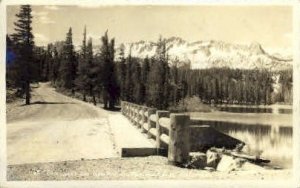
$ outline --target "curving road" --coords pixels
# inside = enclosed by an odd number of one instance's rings
[[[114,137],[109,124],[109,113],[102,109],[72,98],[68,97],[56,92],[48,83],[40,83],[38,88],[33,88],[32,95],[32,105],[27,106],[19,105],[13,108],[7,115],[7,160],[8,164],[18,164],[42,162],[49,162],[69,160],[76,160],[102,158],[117,157],[118,155],[114,143]]]

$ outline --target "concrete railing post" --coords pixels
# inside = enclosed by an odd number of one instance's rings
[[[137,112],[139,107],[140,106],[135,104],[134,107],[134,113],[133,124],[138,127],[138,121],[137,123],[138,116],[138,112]]]
[[[148,121],[147,122],[148,126],[146,132],[147,130],[147,137],[150,138],[151,138],[151,135],[149,131],[150,130],[152,126],[151,125],[152,121],[151,123],[150,117],[151,115],[156,113],[156,109],[154,108],[149,108],[148,111],[148,115],[147,119]]]
[[[136,106],[137,105],[133,104],[132,113],[133,111],[132,121],[133,125],[137,125],[135,124],[136,110]]]
[[[168,163],[174,165],[180,165],[184,163],[188,162],[189,158],[190,144],[189,137],[190,133],[189,124],[190,118],[188,115],[180,114],[171,114],[170,117],[169,143],[168,150]]]
[[[129,104],[130,103],[126,102],[126,111],[125,113],[128,119],[129,116]]]
[[[133,114],[134,107],[132,103],[130,103],[130,121],[132,124],[133,120],[134,112]]]
[[[141,119],[142,117],[141,121],[142,120],[141,128],[141,132],[144,133],[146,132],[143,126],[145,122],[146,123],[147,123],[146,119],[147,121],[147,117],[145,116],[145,112],[149,111],[148,110],[147,107],[143,106],[142,109],[142,114]]]
[[[127,116],[129,120],[130,118],[130,103],[128,101],[127,106]]]
[[[127,118],[129,118],[130,108],[129,104],[130,105],[127,101],[126,106],[126,112]]]
[[[161,143],[162,143],[160,139],[160,137],[162,130],[161,132],[161,127],[159,123],[159,119],[163,117],[169,117],[170,114],[169,111],[157,111],[156,114],[156,129],[157,131],[156,144],[157,149],[160,149],[161,147]]]
[[[120,110],[123,115],[123,105],[124,105],[123,101],[120,101],[121,110]]]
[[[138,128],[142,128],[141,119],[142,121],[142,115],[140,114],[140,110],[141,111],[143,107],[142,106],[138,106],[138,112],[137,110],[138,117],[137,115],[138,119],[137,117]]]
[[[121,111],[124,116],[125,114],[125,106],[126,102],[122,101],[121,102]]]
[[[123,106],[121,106],[125,109],[121,111],[124,113],[124,116],[127,116],[127,112],[126,114],[127,110],[127,102],[123,101],[122,104],[123,102]]]

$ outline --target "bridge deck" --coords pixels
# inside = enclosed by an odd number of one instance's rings
[[[141,134],[141,130],[136,127],[130,123],[130,122],[126,117],[119,113],[113,113],[109,115],[109,123],[111,127],[112,131],[114,135],[114,141],[116,145],[116,149],[121,153],[122,148],[153,148],[154,150],[155,146],[154,143],[143,134]]]

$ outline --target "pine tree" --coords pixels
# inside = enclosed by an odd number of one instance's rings
[[[127,58],[126,59],[126,76],[125,85],[124,87],[126,91],[124,94],[125,94],[125,97],[126,101],[133,102],[134,102],[133,95],[133,86],[134,88],[133,82],[134,82],[132,78],[133,67],[133,63],[131,55],[131,50],[130,48],[130,52]]]
[[[168,60],[166,46],[166,41],[164,40],[160,37],[160,38],[157,44],[155,59],[156,62],[152,65],[149,75],[148,80],[149,85],[148,94],[150,104],[155,107],[161,109],[167,109],[168,105],[169,80],[169,73]]]
[[[52,56],[51,51],[51,47],[50,43],[47,47],[47,51],[45,53],[46,66],[45,69],[45,81],[49,81],[49,77],[50,71],[52,64]]]
[[[133,94],[134,102],[138,104],[141,104],[142,98],[142,91],[141,74],[141,66],[138,59],[136,58],[134,58],[133,65],[132,78],[134,81]]]
[[[78,73],[78,77],[77,77],[75,82],[77,87],[82,93],[83,97],[83,101],[86,101],[86,94],[88,87],[87,89],[88,75],[88,71],[87,56],[87,52],[86,35],[86,26],[84,29],[82,45],[80,54],[79,58]]]
[[[34,50],[35,58],[35,62],[37,66],[36,65],[37,69],[37,79],[40,81],[45,81],[46,65],[47,61],[46,56],[47,55],[45,50],[41,47],[35,47]]]
[[[60,74],[61,86],[62,87],[66,89],[70,89],[74,95],[75,89],[75,82],[77,65],[76,58],[74,50],[74,48],[72,40],[72,28],[69,28],[69,30],[66,37],[66,40],[63,47],[62,58],[59,74]]]
[[[60,57],[56,47],[54,47],[52,54],[53,52],[53,63],[51,67],[50,74],[51,80],[53,85],[56,86],[56,84],[59,78],[60,61]]]
[[[14,24],[15,26],[15,32],[12,36],[12,38],[15,48],[16,59],[15,64],[15,70],[18,76],[16,78],[17,86],[20,87],[25,94],[25,104],[28,105],[30,104],[30,83],[34,80],[35,76],[34,69],[32,64],[34,57],[33,51],[34,45],[34,37],[32,33],[32,16],[31,14],[32,10],[30,5],[22,5],[18,14],[16,14],[17,20]]]
[[[103,65],[102,76],[103,96],[104,108],[114,109],[117,101],[119,97],[119,87],[117,81],[115,68],[114,57],[114,46],[115,42],[112,38],[109,42],[107,31],[104,36],[100,39],[102,39],[102,45],[100,51],[100,55],[101,61]]]
[[[96,106],[96,101],[95,92],[97,92],[96,85],[98,81],[97,78],[97,74],[99,73],[99,69],[96,65],[94,61],[93,48],[92,40],[93,39],[89,38],[87,48],[87,56],[88,74],[88,79],[86,84],[87,84],[89,92],[89,94],[92,98],[94,106],[95,104]]]
[[[121,100],[126,100],[126,84],[125,86],[126,80],[126,72],[127,68],[125,62],[126,62],[125,55],[125,46],[122,44],[120,47],[120,51],[119,56],[120,56],[118,64],[118,82],[120,86],[120,96]]]
[[[147,100],[146,101],[147,97],[147,93],[148,77],[150,69],[150,64],[148,56],[144,59],[143,65],[142,63],[141,74],[141,104],[145,104]]]

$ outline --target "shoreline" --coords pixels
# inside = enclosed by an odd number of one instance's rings
[[[265,105],[259,104],[261,105],[247,105],[231,104],[216,104],[215,107],[238,107],[253,108],[272,109],[288,109],[292,110],[293,109],[293,105],[289,104],[277,104]]]

